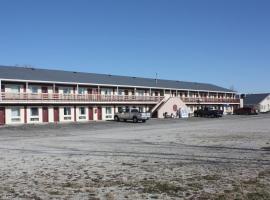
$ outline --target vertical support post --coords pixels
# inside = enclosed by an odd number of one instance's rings
[[[117,85],[117,91],[116,89],[117,94],[115,95],[119,95],[119,87]]]
[[[55,95],[55,83],[53,83],[53,92]]]
[[[26,82],[25,89],[25,91],[23,92],[28,93],[28,82]]]
[[[152,96],[152,91],[150,87],[150,92],[149,96]]]
[[[79,93],[79,85],[77,83],[77,89],[76,87],[77,93],[78,95]],[[76,92],[75,93],[76,95]]]

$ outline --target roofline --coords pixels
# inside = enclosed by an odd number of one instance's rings
[[[6,81],[23,82],[41,83],[49,83],[53,84],[54,83],[58,84],[77,85],[89,85],[102,86],[119,87],[139,88],[159,89],[168,90],[175,90],[190,91],[203,92],[220,93],[233,94],[237,94],[237,92],[231,91],[232,92],[224,91],[220,91],[202,90],[186,89],[172,88],[154,87],[141,86],[123,85],[106,84],[88,83],[72,82],[68,82],[50,81],[45,81],[33,80],[15,79],[6,79],[0,78],[0,81]]]

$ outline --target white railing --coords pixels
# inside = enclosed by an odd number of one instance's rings
[[[112,95],[90,94],[83,95],[77,94],[70,94],[48,93],[36,93],[38,94],[30,93],[3,93],[2,91],[0,101],[4,102],[17,101],[39,101],[43,102],[47,101],[56,102],[142,102],[159,102],[165,97],[159,96],[146,96],[124,95]]]
[[[238,103],[236,104],[240,103],[240,99],[226,98],[210,98],[206,97],[198,98],[190,98],[186,97],[188,98],[181,98],[183,102],[188,103],[200,104],[207,103]]]

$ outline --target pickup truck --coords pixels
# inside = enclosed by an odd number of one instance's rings
[[[126,110],[121,112],[115,113],[114,118],[115,121],[124,121],[131,120],[135,123],[139,122],[140,121],[144,123],[145,121],[150,119],[150,113],[139,112],[139,110],[135,109],[128,109]]]
[[[197,117],[209,117],[218,118],[223,116],[223,111],[219,110],[211,109],[213,108],[207,108],[206,106],[206,108],[194,111],[194,116]]]

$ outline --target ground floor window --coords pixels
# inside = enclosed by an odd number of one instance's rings
[[[69,107],[64,107],[64,120],[71,120],[71,108]]]
[[[14,107],[16,108],[11,108],[11,121],[14,122],[20,122],[21,120],[21,115],[20,108]]]
[[[85,107],[80,107],[79,110],[79,119],[86,119],[86,111]]]
[[[105,111],[105,115],[106,119],[112,119],[112,107],[106,107]]]
[[[39,109],[36,107],[32,108],[30,110],[30,121],[39,121]]]

